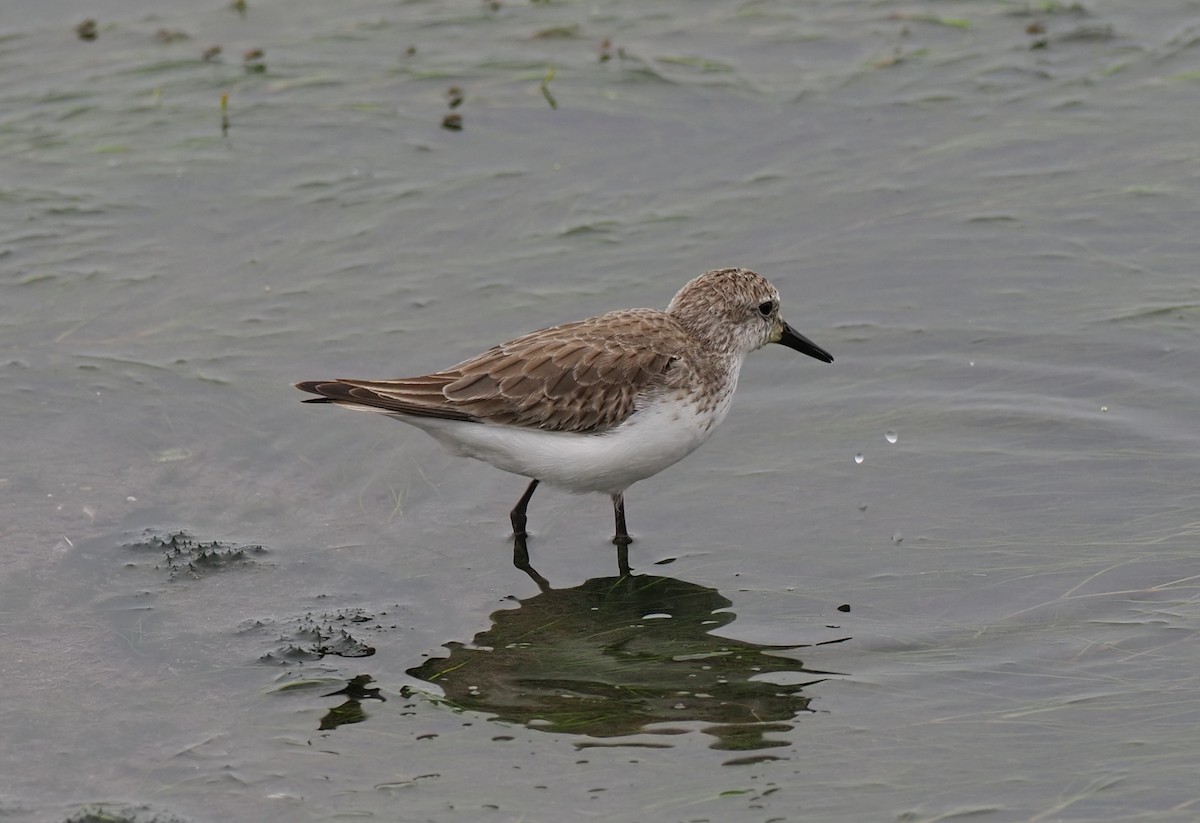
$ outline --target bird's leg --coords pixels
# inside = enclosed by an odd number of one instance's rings
[[[509,514],[515,537],[523,539],[528,536],[526,531],[527,521],[526,510],[531,498],[539,483],[538,479],[533,479],[516,505]]]
[[[623,493],[619,492],[612,495],[614,511],[616,533],[612,541],[617,547],[619,575],[627,576],[631,573],[628,561],[628,547],[632,540],[628,533],[626,525]]]
[[[628,543],[617,544],[617,556],[619,577],[627,577],[631,576],[631,571],[628,559]]]
[[[612,495],[614,510],[616,532],[612,542],[617,545],[627,545],[633,541],[628,533],[626,525],[624,500],[622,492],[618,492]]]
[[[513,563],[515,567],[525,572],[535,582],[542,591],[549,591],[548,581],[534,569],[530,564],[527,546],[527,519],[526,510],[532,496],[539,483],[538,479],[533,479],[520,499],[510,514],[510,518],[514,532],[514,542]]]
[[[627,545],[633,541],[628,533],[626,525],[624,500],[622,492],[616,492],[612,497],[614,509],[616,532],[612,542],[617,545]]]
[[[514,537],[514,555],[513,560],[514,566],[527,574],[535,583],[542,592],[550,591],[550,586],[547,580],[530,565],[525,535],[521,534]]]

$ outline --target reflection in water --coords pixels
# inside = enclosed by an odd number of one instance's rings
[[[359,675],[350,679],[344,688],[331,693],[327,696],[345,695],[346,699],[341,705],[331,708],[321,720],[318,729],[325,730],[334,729],[342,725],[363,722],[367,716],[361,705],[363,700],[371,700],[386,701],[378,688],[369,688],[372,678],[368,675]]]
[[[443,688],[447,700],[456,706],[548,731],[605,737],[642,733],[675,734],[687,731],[653,724],[710,723],[703,731],[716,737],[714,749],[751,750],[789,745],[786,741],[765,739],[764,733],[791,730],[790,721],[808,709],[809,699],[800,690],[825,679],[827,673],[805,669],[798,660],[770,652],[797,646],[765,646],[717,637],[710,632],[736,619],[727,609],[732,603],[714,589],[670,578],[640,575],[593,579],[573,589],[555,590],[545,586],[539,595],[519,602],[521,607],[494,612],[492,628],[475,636],[472,645],[449,644],[450,657],[429,660],[407,673]]]

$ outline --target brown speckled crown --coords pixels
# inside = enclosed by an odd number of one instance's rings
[[[774,301],[777,306],[781,296],[769,281],[746,268],[726,268],[707,272],[684,285],[671,301],[666,312],[689,332],[710,345],[714,354],[737,354],[741,356],[766,344],[770,325],[757,319],[757,307],[764,302]]]

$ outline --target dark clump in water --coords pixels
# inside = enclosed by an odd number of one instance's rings
[[[165,569],[173,580],[183,573],[197,577],[209,572],[256,564],[255,556],[265,554],[267,550],[261,545],[244,546],[214,540],[208,543],[194,539],[185,532],[181,531],[162,536],[148,531],[140,542],[125,545],[130,551],[160,553],[163,560],[154,567]]]
[[[322,718],[319,725],[319,730],[331,730],[343,725],[359,723],[367,719],[367,714],[362,705],[363,700],[375,700],[381,702],[386,702],[379,688],[368,688],[373,679],[368,675],[359,675],[350,679],[344,688],[331,692],[326,696],[345,696],[346,700],[341,704],[330,709]]]
[[[109,808],[103,805],[93,805],[84,808],[64,819],[64,823],[183,823],[182,819],[173,815],[164,815],[160,813],[151,812],[147,807],[131,808],[127,807],[115,808]]]
[[[364,626],[376,617],[358,609],[346,609],[317,615],[310,613],[296,619],[283,628],[268,622],[256,621],[249,627],[249,631],[270,631],[275,639],[275,648],[259,657],[260,662],[285,664],[300,661],[317,661],[328,655],[347,658],[368,657],[375,654],[375,648],[357,638],[349,629],[353,627],[356,633],[369,628],[382,629],[379,623],[372,627]]]
[[[260,48],[254,48],[244,52],[243,57],[243,63],[245,70],[249,73],[265,73],[266,69],[265,58],[265,52]]]

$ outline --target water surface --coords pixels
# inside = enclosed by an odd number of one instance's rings
[[[533,3],[251,2],[244,17],[222,4],[96,2],[97,39],[77,38],[78,8],[21,0],[0,24],[0,366],[6,385],[0,472],[0,681],[5,689],[0,808],[9,820],[64,821],[94,811],[135,819],[624,820],[1191,820],[1195,818],[1200,432],[1196,19],[1194,4],[955,2]],[[531,553],[549,591],[512,568],[507,516],[525,482],[444,453],[421,432],[385,420],[301,405],[292,381],[335,376],[390,376],[434,370],[530,329],[619,307],[663,304],[692,275],[720,265],[748,265],[780,286],[788,321],[837,356],[830,367],[773,346],[749,360],[732,414],[705,449],[627,494],[635,581],[616,582],[607,501],[543,490],[531,504]]]

